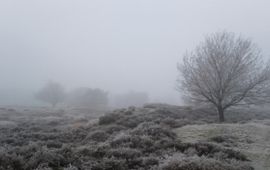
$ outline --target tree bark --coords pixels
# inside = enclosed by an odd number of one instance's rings
[[[219,117],[219,122],[221,122],[221,123],[225,121],[224,114],[224,109],[220,106],[218,106],[217,109]]]

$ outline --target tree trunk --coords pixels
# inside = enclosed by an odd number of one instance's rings
[[[217,107],[219,118],[219,122],[224,122],[225,121],[224,114],[224,109],[220,106]]]

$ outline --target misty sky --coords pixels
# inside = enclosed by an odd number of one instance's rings
[[[50,79],[62,83],[68,89],[81,86],[102,88],[112,93],[121,93],[131,90],[148,92],[153,101],[176,103],[180,102],[178,93],[174,90],[177,73],[176,63],[180,61],[183,53],[187,50],[191,50],[202,40],[205,35],[213,32],[225,30],[241,34],[251,39],[260,46],[265,57],[270,57],[270,0],[158,0],[0,0],[0,95],[11,89],[18,91],[36,91]]]

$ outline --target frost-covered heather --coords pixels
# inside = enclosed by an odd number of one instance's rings
[[[250,112],[246,114],[236,110],[230,112],[227,121],[231,123],[230,125],[209,125],[217,120],[215,113],[210,112],[208,108],[202,108],[182,107],[156,104],[152,104],[139,108],[131,107],[127,109],[120,109],[104,114],[98,118],[98,114],[83,113],[78,111],[69,109],[63,110],[48,110],[44,108],[11,109],[7,108],[1,110],[0,115],[0,158],[0,169],[3,170],[80,170],[109,170],[113,169],[118,170],[134,169],[189,170],[211,169],[224,170],[246,170],[253,169],[251,165],[254,165],[250,156],[238,146],[242,139],[250,143],[258,142],[252,138],[239,136],[241,139],[235,138],[235,134],[230,132],[238,133],[240,124],[231,124],[236,121],[246,122],[254,118],[254,114]],[[205,126],[210,127],[216,132],[212,132],[209,128],[207,133],[208,137],[195,137],[202,132]],[[266,118],[266,114],[261,113],[261,117],[256,114],[257,118]],[[222,133],[222,129],[229,129],[228,133]],[[191,131],[196,127],[201,127],[196,130],[196,134]],[[246,133],[254,128],[244,128]],[[268,126],[266,120],[262,126]],[[248,127],[249,124],[243,124],[242,126]],[[201,140],[187,140],[191,138]],[[219,126],[224,126],[224,128],[216,128]]]

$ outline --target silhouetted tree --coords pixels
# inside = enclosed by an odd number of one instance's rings
[[[79,107],[86,107],[94,109],[104,109],[107,107],[108,103],[108,93],[100,89],[93,89],[85,87],[81,87],[76,89],[71,92],[70,92],[68,101],[69,105],[71,105]]]
[[[270,72],[269,61],[266,65],[262,58],[260,51],[252,41],[244,38],[235,36],[233,33],[223,32],[219,32],[206,37],[205,41],[200,44],[193,52],[185,54],[182,64],[178,64],[178,69],[181,74],[177,82],[179,92],[184,94],[184,98],[192,102],[196,102],[211,103],[217,110],[220,122],[224,122],[224,112],[227,108],[241,104],[258,104],[268,102],[270,98],[268,92],[270,85]]]
[[[64,101],[65,97],[65,92],[63,86],[55,82],[49,82],[36,94],[36,98],[41,101],[48,103],[52,105],[52,107],[54,107],[59,103]]]

